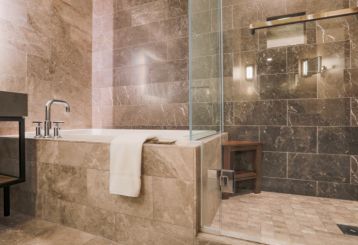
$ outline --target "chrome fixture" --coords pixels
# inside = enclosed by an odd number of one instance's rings
[[[34,123],[36,127],[35,130],[35,136],[33,137],[38,138],[42,138],[41,127],[42,122],[40,121],[33,121],[33,125]]]
[[[51,137],[50,132],[51,127],[52,129],[51,116],[51,108],[52,104],[61,104],[65,106],[65,108],[66,112],[70,112],[70,106],[67,101],[62,100],[52,99],[47,102],[45,108],[45,112],[44,131],[44,136],[45,138],[49,138]]]
[[[266,20],[268,21],[261,22],[257,22],[253,24],[250,24],[249,28],[254,35],[255,31],[255,30],[260,29],[268,28],[278,26],[294,24],[299,23],[303,23],[311,21],[315,21],[324,19],[340,17],[345,16],[358,14],[358,7],[354,7],[352,8],[348,8],[337,10],[311,14],[306,15],[302,15],[305,13],[298,13],[286,16],[281,16],[281,18],[269,19]]]
[[[209,169],[207,173],[208,179],[216,180],[218,181],[218,185],[220,188],[222,193],[235,193],[235,172],[234,170],[220,169]]]
[[[61,130],[60,124],[62,124],[65,122],[63,121],[54,121],[53,124],[54,122],[54,127],[53,134],[54,138],[62,138],[60,134],[60,128]]]

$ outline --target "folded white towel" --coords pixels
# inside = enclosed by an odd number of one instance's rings
[[[122,134],[111,141],[110,148],[110,194],[116,194],[126,196],[134,197],[138,197],[140,195],[141,183],[141,167],[142,151],[142,147],[145,141],[149,139],[154,138],[154,136],[147,132],[133,131],[126,133]]]

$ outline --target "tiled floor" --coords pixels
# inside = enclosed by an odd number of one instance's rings
[[[12,215],[9,217],[0,217],[0,245],[122,245],[112,241],[102,238],[74,229],[49,222],[33,218],[22,214],[17,213]],[[258,244],[219,236],[215,236],[208,234],[201,234],[197,239],[195,244],[200,245],[255,245]],[[149,245],[156,245],[154,244],[145,243]],[[178,244],[183,244],[179,242]]]
[[[66,245],[118,245],[117,243],[77,230],[41,220],[36,219],[20,214],[12,214],[11,217],[0,217],[0,245]]]
[[[197,237],[197,241],[196,245],[260,245],[259,243],[244,241],[246,240],[234,239],[229,237],[214,235],[209,234],[205,233],[199,233]]]
[[[353,245],[358,244],[358,236],[343,235],[335,224],[345,224],[358,226],[358,202],[323,198],[263,192],[259,194],[246,194],[223,200],[221,209],[222,229],[228,235],[261,243],[278,245],[282,244],[323,245]],[[12,214],[12,217],[0,217],[0,245],[14,245],[18,244],[25,245],[105,245],[115,245],[116,243],[84,232],[20,214]],[[219,212],[212,225],[218,225],[220,214]],[[227,244],[225,243],[209,243],[202,244]]]
[[[247,240],[259,242],[267,244],[286,244],[333,245],[358,244],[358,236],[353,236],[343,235],[336,224],[345,224],[358,226],[358,201],[351,201],[323,198],[285,194],[266,192],[259,194],[244,194],[222,201],[221,208],[222,229],[226,234]],[[217,227],[219,220],[220,214],[219,211],[212,225]]]

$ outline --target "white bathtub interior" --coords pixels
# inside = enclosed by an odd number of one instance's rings
[[[55,140],[80,141],[103,142],[109,142],[122,134],[133,133],[134,138],[136,133],[147,132],[155,136],[160,139],[166,139],[175,140],[177,144],[188,144],[190,141],[190,130],[158,130],[136,129],[72,129],[70,130],[62,130],[60,134],[61,134],[61,138]],[[216,134],[216,131],[206,130],[196,130],[192,132],[196,139],[199,139],[211,136]],[[35,133],[31,132],[26,133],[26,138],[34,138],[34,134]]]

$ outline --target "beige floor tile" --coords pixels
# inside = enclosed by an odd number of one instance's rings
[[[12,229],[18,230],[27,234],[31,236],[38,236],[50,232],[57,227],[57,225],[53,223],[42,220],[36,219],[33,218],[19,213],[15,213],[8,217],[1,217],[0,220],[0,224]]]
[[[99,237],[95,237],[97,238],[92,239],[84,244],[82,245],[122,245],[120,244],[110,240]]]
[[[353,245],[358,244],[358,237],[343,235],[336,224],[345,224],[358,226],[358,201],[352,201],[295,195],[267,192],[263,192],[259,194],[246,194],[233,197],[222,201],[221,206],[213,222],[213,226],[220,226],[220,221],[223,233],[227,232],[232,236],[243,239],[250,239],[253,241],[276,245],[277,244],[298,244],[303,245],[320,244],[332,244],[336,245],[346,244]],[[222,215],[220,220],[219,211]]]
[[[96,238],[95,236],[81,231],[56,224],[17,213],[12,213],[10,217],[0,217],[0,245],[45,245],[49,244],[54,245],[82,245]],[[91,245],[96,243],[90,243]]]
[[[10,245],[24,244],[25,242],[30,240],[34,238],[33,236],[29,235],[22,231],[17,229],[11,228],[3,228],[1,229],[0,230],[0,245],[7,245],[12,244]]]
[[[50,232],[48,232],[39,236],[38,236],[32,240],[31,240],[26,243],[22,243],[25,245],[65,245],[63,244],[70,245],[81,245],[86,243],[93,239],[95,236],[91,235],[91,234],[79,231],[74,229],[61,226],[58,226]]]

